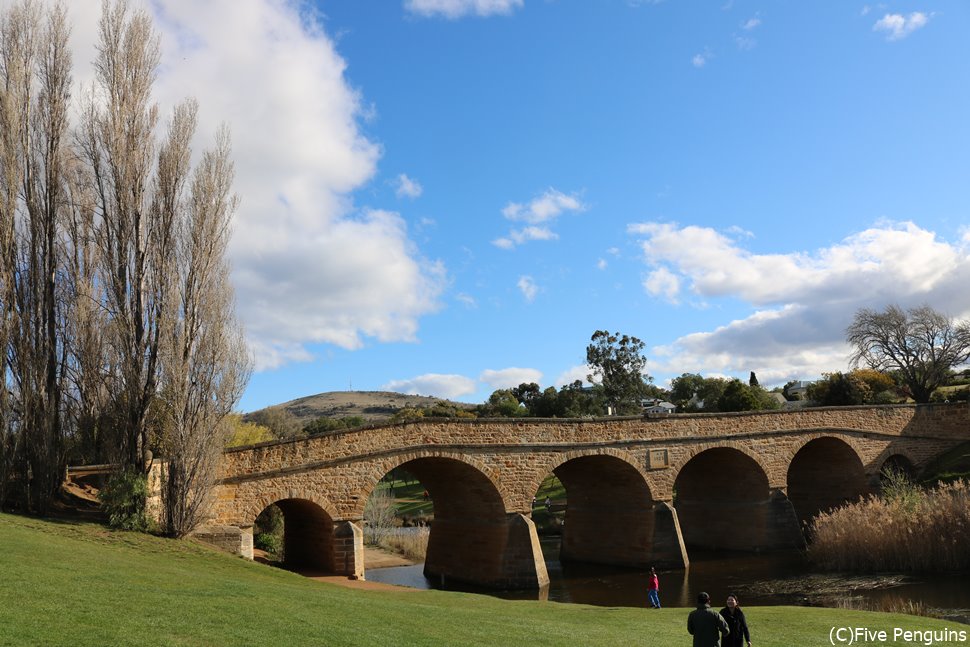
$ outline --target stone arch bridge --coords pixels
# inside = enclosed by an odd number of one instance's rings
[[[878,489],[880,471],[888,464],[918,471],[937,455],[970,438],[970,413],[966,404],[822,408],[791,411],[726,414],[682,414],[587,420],[429,420],[365,428],[226,451],[209,521],[196,535],[252,559],[252,526],[259,513],[274,503],[283,511],[287,563],[360,578],[365,569],[361,527],[365,503],[380,480],[393,468],[402,467],[420,479],[433,498],[434,510],[425,574],[492,587],[540,588],[549,581],[531,515],[533,496],[550,472],[558,476],[568,492],[560,559],[641,567],[648,565],[687,566],[691,549],[766,550],[804,545],[804,523],[818,513]]]

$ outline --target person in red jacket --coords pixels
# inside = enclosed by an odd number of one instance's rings
[[[652,608],[659,609],[661,608],[659,597],[659,580],[654,567],[651,567],[648,582],[648,599],[652,607]]]

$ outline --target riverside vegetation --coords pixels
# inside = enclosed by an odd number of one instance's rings
[[[924,490],[896,473],[888,477],[881,496],[874,496],[819,515],[812,523],[809,556],[818,566],[831,570],[925,572],[959,571],[970,569],[970,483],[961,479]]]
[[[0,570],[4,575],[4,586],[0,588],[0,645],[267,645],[506,645],[526,642],[536,645],[672,645],[689,643],[684,624],[686,609],[671,608],[653,612],[636,608],[609,608],[527,601],[507,601],[473,594],[352,590],[311,580],[285,571],[239,559],[190,541],[175,541],[138,533],[114,531],[98,525],[57,522],[0,514]],[[831,627],[859,626],[891,631],[958,631],[967,627],[933,619],[902,615],[818,608],[780,607],[746,607],[746,612],[760,647],[827,644]],[[922,645],[920,640],[870,641],[868,645]]]

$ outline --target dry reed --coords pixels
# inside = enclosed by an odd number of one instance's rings
[[[430,532],[429,528],[422,527],[406,533],[386,533],[379,539],[379,545],[384,548],[415,562],[422,562],[426,559],[427,548]]]
[[[809,550],[809,558],[821,568],[842,571],[875,571],[938,572],[970,569],[970,485],[965,481],[958,481],[929,490],[922,490],[915,486],[892,489],[886,496],[869,498],[819,515],[812,523],[813,540]]]

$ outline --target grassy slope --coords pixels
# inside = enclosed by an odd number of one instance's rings
[[[482,596],[435,592],[383,592],[357,591],[311,581],[289,573],[221,554],[191,543],[107,531],[98,526],[57,523],[0,514],[0,645],[147,645],[151,644],[194,645],[512,645],[527,642],[539,645],[689,645],[685,629],[686,609],[618,609],[536,602],[509,602]],[[917,617],[819,609],[751,608],[747,610],[757,646],[824,645],[831,626],[864,626],[877,629],[965,627]],[[920,643],[888,642],[895,645]]]

